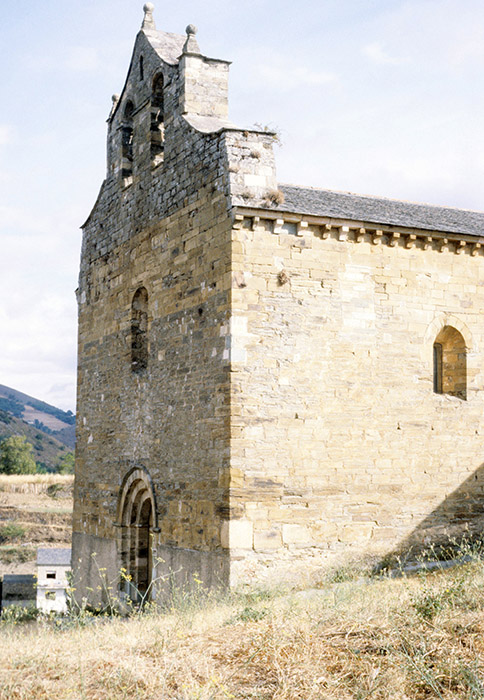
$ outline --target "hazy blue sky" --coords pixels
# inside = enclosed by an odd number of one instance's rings
[[[284,144],[276,151],[279,181],[484,210],[484,3],[480,0],[320,0],[316,1],[186,0],[176,3],[154,3],[157,28],[183,34],[188,22],[197,25],[200,48],[206,55],[231,60],[231,119],[243,127],[257,123],[278,127]],[[79,229],[91,209],[104,176],[106,121],[113,93],[121,92],[135,36],[143,19],[142,2],[135,0],[34,0],[20,3],[3,1],[0,8],[0,54],[2,58],[0,136],[0,382],[63,407],[74,410],[76,349],[76,289],[81,235]]]

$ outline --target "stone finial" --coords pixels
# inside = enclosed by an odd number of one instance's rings
[[[113,94],[112,97],[112,105],[109,117],[110,118],[112,117],[115,111],[120,98],[120,95],[118,94]]]
[[[148,2],[144,4],[143,8],[144,12],[144,17],[142,25],[142,29],[151,29],[155,30],[156,28],[153,16],[154,5]]]
[[[201,53],[197,42],[195,36],[197,32],[197,28],[193,24],[189,24],[186,29],[187,38],[183,47],[183,53]]]

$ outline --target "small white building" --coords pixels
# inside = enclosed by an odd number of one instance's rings
[[[68,574],[71,568],[71,548],[39,548],[37,551],[37,608],[44,612],[65,612],[67,608],[67,599],[66,590],[69,584],[68,579]]]

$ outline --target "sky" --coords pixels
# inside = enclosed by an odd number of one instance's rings
[[[333,189],[484,211],[484,3],[480,0],[294,0],[182,0],[176,3],[156,1],[154,15],[158,29],[184,34],[187,23],[196,24],[202,54],[231,61],[230,119],[244,128],[257,124],[277,129],[282,143],[275,149],[279,182]],[[0,98],[0,382],[67,410],[75,410],[77,323],[76,290],[82,225],[91,210],[104,177],[106,125],[113,93],[121,93],[135,38],[143,20],[142,0],[28,0],[22,4],[0,0]]]

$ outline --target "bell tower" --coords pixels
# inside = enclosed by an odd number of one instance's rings
[[[238,129],[228,120],[228,62],[202,55],[196,37],[196,28],[189,24],[183,36],[156,29],[152,5],[147,2],[123,89],[114,97],[108,120],[106,178],[84,227],[79,283],[78,418],[73,536],[73,565],[77,595],[98,603],[102,593],[100,565],[108,582],[118,581],[121,594],[132,598],[157,596],[167,578],[175,571],[180,581],[188,581],[197,572],[209,586],[229,583],[231,553],[226,535],[229,506],[232,245],[233,197],[262,197],[276,183],[270,134]],[[120,569],[128,572],[132,584],[120,580]]]

